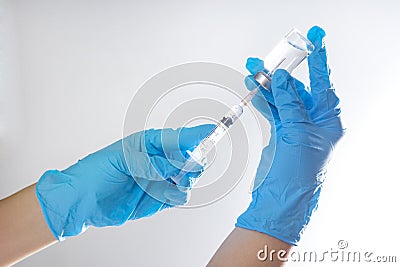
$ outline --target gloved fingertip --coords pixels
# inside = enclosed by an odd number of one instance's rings
[[[202,124],[204,125],[200,125],[193,127],[200,132],[199,133],[199,141],[200,141],[209,135],[211,131],[215,129],[216,125],[214,124]]]
[[[294,78],[295,83],[295,87],[296,87],[299,94],[307,110],[310,110],[313,106],[313,101],[312,97],[308,91],[307,92],[306,88],[303,83],[298,80]]]
[[[201,124],[203,125],[199,125],[192,127],[182,127],[180,130],[179,134],[179,138],[180,150],[184,151],[190,149],[191,149],[198,145],[204,138],[208,136],[213,129],[215,129],[216,125],[214,124]]]
[[[318,26],[313,26],[308,32],[307,34],[307,38],[317,47],[315,48],[319,48],[323,47],[323,40],[326,35],[325,31],[320,27]]]
[[[206,136],[214,129],[216,125],[214,124],[200,124],[202,125],[198,125],[189,127],[183,127],[180,134],[182,138],[182,135],[190,135],[194,134],[201,138]]]
[[[149,158],[150,160],[148,163],[147,170],[151,170],[147,172],[143,176],[150,180],[156,181],[160,181],[165,179],[171,176],[174,176],[178,174],[180,169],[182,165],[182,163],[174,160],[163,158],[165,157],[157,156],[152,156]]]
[[[253,75],[250,75],[246,76],[244,81],[246,88],[250,91],[251,91],[257,87],[258,87],[259,84],[258,83],[254,78]]]
[[[274,85],[278,85],[284,83],[285,83],[292,78],[291,76],[286,70],[282,69],[277,69],[274,73],[272,77],[272,84]]]
[[[190,196],[189,194],[189,190],[183,187],[179,187],[175,186],[177,188],[168,190],[167,189],[164,193],[164,197],[168,200],[169,204],[169,205],[176,206],[185,205],[188,201]]]
[[[216,125],[214,124],[204,124],[200,125],[193,127],[199,129],[202,134],[207,135],[208,135],[210,131],[214,129]]]
[[[192,179],[196,179],[200,177],[203,173],[202,169],[201,171],[193,172],[190,173],[190,175]]]
[[[254,58],[250,57],[249,59],[248,57],[246,64],[246,68],[250,73],[254,75],[255,74],[260,71],[264,70],[264,61],[258,58]]]

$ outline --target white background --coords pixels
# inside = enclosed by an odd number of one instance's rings
[[[398,188],[399,115],[399,15],[400,7],[397,1],[131,1],[21,1],[0,1],[0,76],[0,198],[5,197],[36,181],[46,169],[63,169],[85,155],[102,147],[121,137],[125,112],[132,96],[143,82],[156,73],[170,66],[190,61],[209,61],[224,64],[245,73],[244,63],[248,56],[264,56],[290,28],[295,27],[304,32],[315,23],[325,28],[334,84],[342,101],[342,116],[348,132],[340,144],[329,167],[328,178],[319,204],[319,208],[307,230],[298,249],[322,251],[335,248],[339,239],[348,240],[350,250],[373,251],[377,255],[396,255],[400,259],[398,248],[399,232],[398,206],[399,200]],[[166,211],[152,218],[129,223],[119,228],[90,229],[84,234],[53,246],[21,262],[16,266],[204,266],[222,241],[231,230],[238,215],[247,207],[251,195],[247,193],[250,177],[222,201],[202,209]]]

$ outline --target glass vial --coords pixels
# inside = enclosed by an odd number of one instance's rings
[[[254,77],[264,88],[269,89],[269,84],[272,78],[273,73],[278,69],[284,69],[290,73],[314,50],[314,45],[304,36],[296,29],[292,29],[274,48],[264,59],[264,63],[265,71],[258,72]]]

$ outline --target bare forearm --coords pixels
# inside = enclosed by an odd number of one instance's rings
[[[42,249],[56,242],[55,238],[50,231],[45,221],[38,201],[35,192],[35,183],[14,194],[5,199],[0,200],[0,266],[4,266],[13,264]]]
[[[276,267],[283,266],[285,262],[279,259],[286,256],[282,254],[287,254],[291,247],[292,246],[280,240],[263,233],[258,232],[236,227],[225,240],[214,255],[206,267],[223,267],[227,266],[231,267],[260,266]]]

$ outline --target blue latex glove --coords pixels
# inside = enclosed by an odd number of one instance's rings
[[[192,150],[216,125],[202,125],[191,128],[170,129],[158,130],[148,130],[136,133],[116,142],[105,148],[89,155],[75,164],[63,171],[51,170],[44,173],[36,185],[36,192],[45,218],[50,229],[57,239],[62,240],[66,237],[78,235],[89,226],[97,227],[122,225],[128,220],[132,220],[152,215],[166,208],[187,203],[189,190],[178,189],[176,185],[170,182],[170,178],[178,174],[183,166],[187,150]],[[185,179],[196,179],[203,170],[199,164],[197,169],[187,174]]]
[[[335,146],[344,133],[340,118],[339,100],[330,81],[330,70],[327,64],[326,50],[324,41],[325,33],[321,28],[315,26],[308,31],[308,38],[315,45],[315,49],[308,58],[311,94],[306,91],[303,84],[293,78],[285,70],[277,70],[272,77],[271,92],[265,90],[253,100],[253,104],[270,122],[272,126],[272,140],[276,142],[276,150],[270,144],[263,151],[260,163],[257,171],[255,184],[261,184],[253,193],[251,203],[248,208],[238,219],[236,226],[265,233],[293,245],[297,243],[317,205],[328,162]],[[254,74],[263,69],[262,61],[255,59],[249,59],[247,66],[250,72]],[[246,83],[250,90],[254,88],[254,84],[249,76]],[[265,108],[268,103],[270,109]]]

